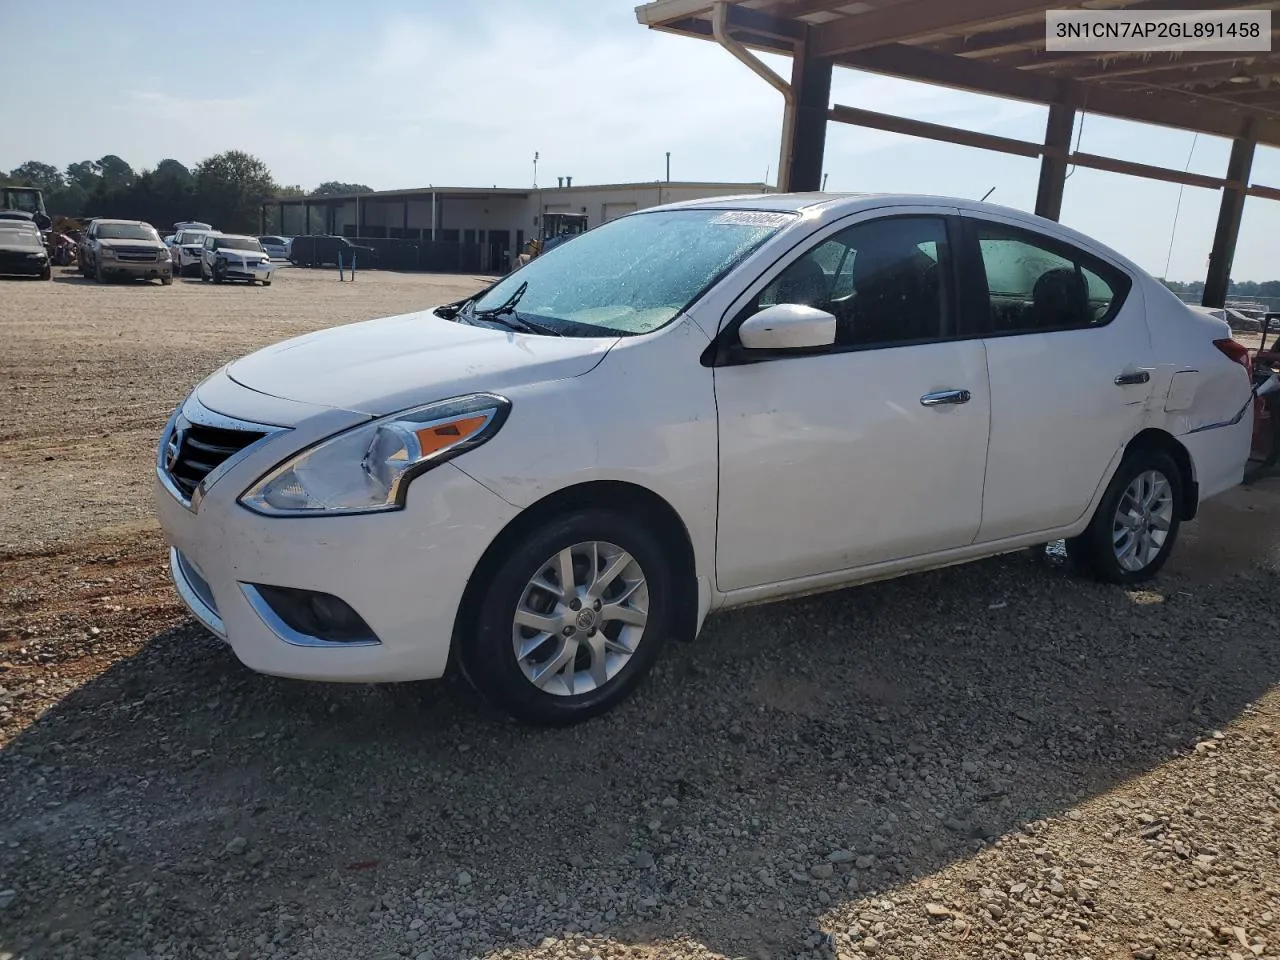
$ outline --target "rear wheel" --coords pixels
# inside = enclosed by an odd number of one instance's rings
[[[1170,456],[1157,448],[1140,447],[1125,457],[1108,487],[1089,526],[1080,536],[1067,541],[1068,554],[1076,565],[1104,581],[1120,584],[1131,584],[1144,581],[1156,575],[1167,560],[1176,540],[1184,508],[1184,490],[1180,471]]]
[[[521,720],[538,724],[566,726],[606,711],[627,696],[650,670],[674,625],[674,588],[671,563],[659,538],[641,521],[609,510],[591,509],[572,512],[544,523],[505,552],[477,603],[469,636],[462,636],[459,650],[465,674],[493,702]]]

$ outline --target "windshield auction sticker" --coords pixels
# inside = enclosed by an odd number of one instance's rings
[[[794,214],[765,211],[735,210],[727,211],[709,221],[710,224],[727,224],[758,227],[777,227],[782,226],[794,220]]]
[[[1271,10],[1052,10],[1046,12],[1046,52],[1097,51],[1134,52],[1235,51],[1256,52],[1272,50]]]

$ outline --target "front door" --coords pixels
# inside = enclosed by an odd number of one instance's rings
[[[829,229],[788,265],[776,269],[733,322],[773,303],[800,303],[825,309],[837,316],[837,344],[819,355],[783,356],[720,366],[714,370],[719,422],[720,492],[717,543],[717,582],[726,591],[809,577],[971,544],[980,527],[990,405],[983,342],[966,338],[957,321],[953,291],[953,226],[933,208],[930,216],[903,211]]]
[[[991,215],[967,218],[967,255],[982,261],[966,273],[974,280],[975,311],[984,327],[992,406],[991,430],[980,542],[1062,528],[1082,518],[1120,451],[1142,428],[1152,387],[1153,355],[1140,288],[1123,269],[1077,247]]]

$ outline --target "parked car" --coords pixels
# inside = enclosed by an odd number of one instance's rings
[[[930,197],[779,195],[670,204],[612,220],[545,254],[473,297],[429,311],[321,330],[257,352],[211,374],[172,415],[157,451],[157,511],[170,544],[174,583],[190,610],[253,670],[297,678],[391,682],[437,677],[454,661],[482,692],[521,719],[571,723],[616,705],[651,668],[668,637],[692,638],[710,611],[934,568],[1065,539],[1074,562],[1104,581],[1135,585],[1158,572],[1198,505],[1241,482],[1250,443],[1250,358],[1223,322],[1198,314],[1121,254],[1057,223],[994,205]]]
[[[216,232],[202,229],[184,229],[175,235],[174,243],[171,245],[174,274],[180,276],[199,275],[201,267],[201,260],[205,239]]]
[[[289,259],[290,238],[275,236],[263,236],[258,238],[264,250],[275,260],[285,260]]]
[[[99,218],[91,221],[80,246],[80,271],[86,276],[91,276],[101,283],[114,276],[147,279],[159,279],[164,286],[172,283],[171,255],[154,228],[146,222]]]
[[[51,279],[52,273],[50,258],[38,226],[32,221],[6,218],[0,220],[0,276],[29,276],[47,280]]]
[[[335,236],[300,236],[292,239],[288,258],[293,265],[313,267],[336,265],[341,254],[343,266],[349,267],[354,263],[358,266],[372,266],[376,261],[376,251],[371,247],[355,244],[345,237]]]
[[[271,274],[274,269],[269,257],[256,237],[236,235],[210,234],[205,237],[201,254],[200,271],[201,280],[217,283],[234,280],[242,280],[251,283],[260,282],[265,286],[271,284]]]

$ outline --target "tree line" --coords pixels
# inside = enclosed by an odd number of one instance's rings
[[[328,181],[308,192],[298,185],[278,185],[264,161],[243,151],[229,150],[204,159],[191,168],[174,159],[163,159],[152,168],[136,170],[116,154],[70,164],[64,169],[37,160],[28,161],[0,175],[0,184],[40,187],[49,217],[104,217],[143,220],[160,229],[183,220],[205,221],[227,231],[256,233],[260,225],[260,206],[264,200],[275,197],[313,197],[372,192],[368,185]],[[267,206],[267,231],[279,230],[274,206]]]
[[[1274,300],[1280,303],[1280,280],[1258,281],[1238,281],[1232,280],[1229,285],[1228,296],[1232,298],[1249,299],[1253,298]],[[1178,295],[1192,295],[1198,302],[1203,293],[1205,285],[1203,281],[1183,282],[1165,280],[1165,285]]]

